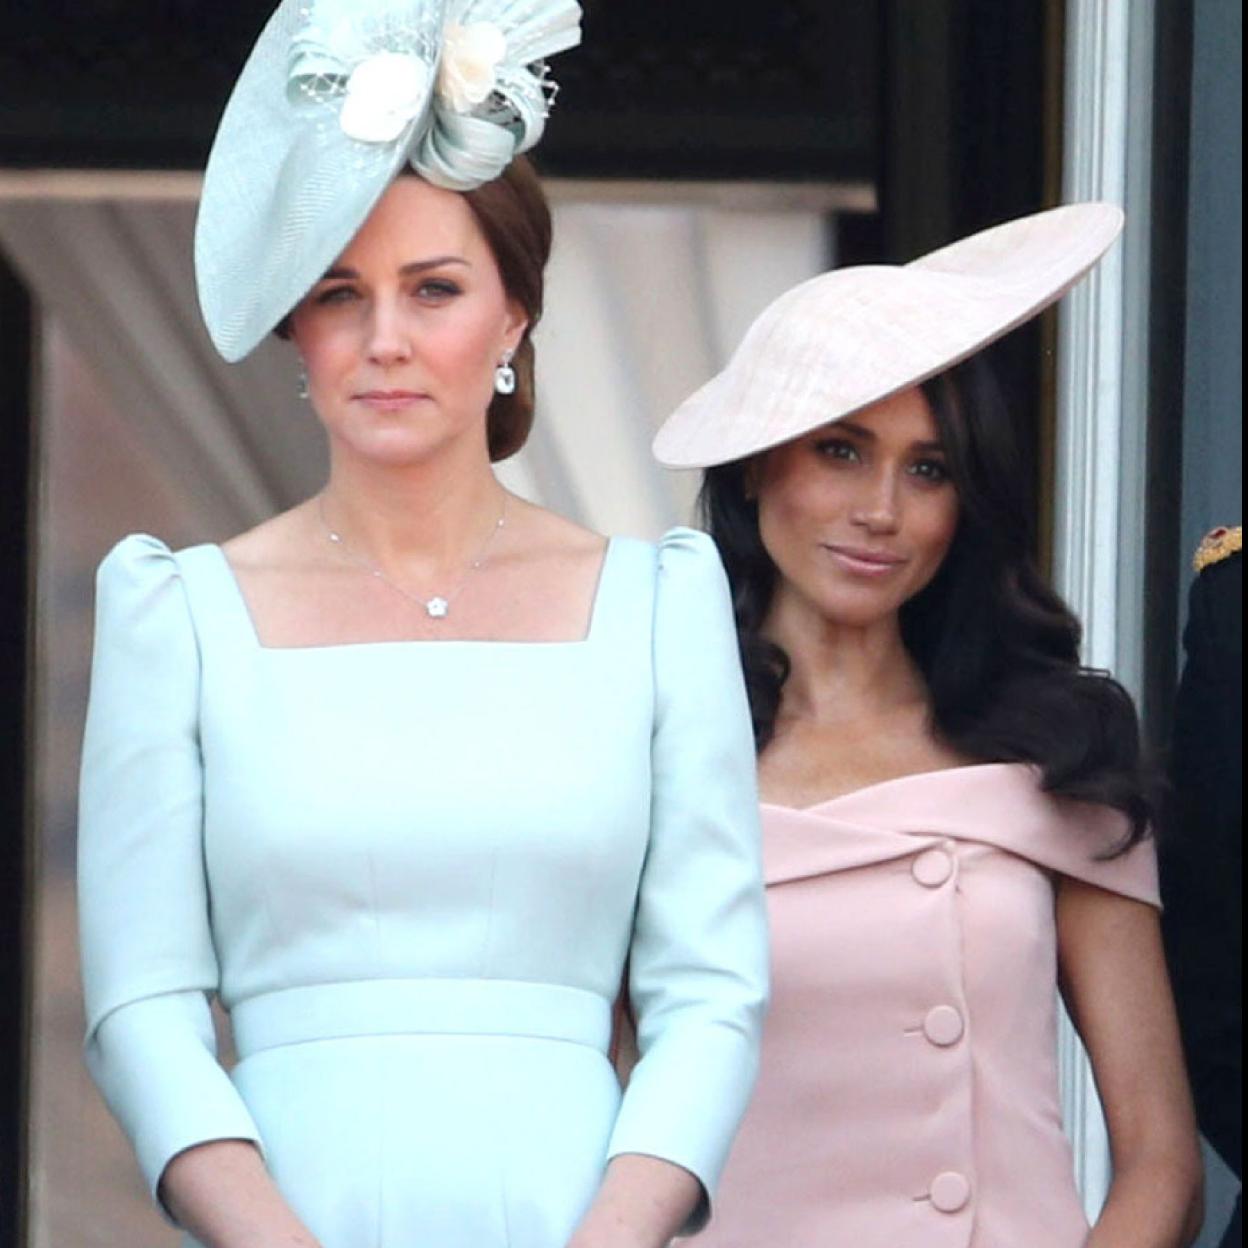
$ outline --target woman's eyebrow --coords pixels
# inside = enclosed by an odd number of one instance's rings
[[[833,422],[833,428],[846,431],[862,439],[869,441],[874,441],[876,436],[872,430],[846,419]]]
[[[831,428],[844,431],[858,438],[868,442],[873,442],[877,440],[876,434],[870,429],[846,419],[833,422]],[[909,451],[919,453],[945,453],[945,447],[940,439],[933,440],[917,440],[910,444]]]
[[[470,262],[463,257],[452,255],[443,255],[424,260],[410,262],[401,267],[400,273],[405,276],[456,263],[471,268]],[[357,280],[360,276],[359,272],[351,268],[343,266],[335,266],[324,273],[320,280]]]
[[[422,272],[450,264],[456,264],[471,267],[470,262],[464,257],[453,255],[445,255],[426,260],[410,262],[402,267],[400,272],[405,275]]]

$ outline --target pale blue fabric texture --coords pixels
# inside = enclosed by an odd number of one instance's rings
[[[278,1184],[327,1248],[560,1248],[592,1198],[607,1158],[626,1151],[654,1155],[688,1168],[712,1193],[754,1079],[766,986],[766,944],[752,741],[724,575],[708,538],[676,529],[655,545],[617,537],[608,547],[587,638],[574,643],[400,642],[276,649],[261,646],[221,549],[205,545],[174,554],[152,537],[125,538],[100,566],[95,653],[81,787],[80,896],[89,1066],[154,1188],[171,1157],[196,1143],[228,1137],[257,1141]],[[614,1002],[627,964],[642,1057],[623,1096],[606,1054]],[[240,1063],[228,1074],[217,1061],[207,998],[215,992],[232,1014]]]

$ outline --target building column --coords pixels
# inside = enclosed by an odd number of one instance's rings
[[[1150,4],[1070,0],[1067,4],[1063,144],[1063,202],[1102,200],[1123,205],[1128,218],[1124,234],[1093,273],[1064,301],[1059,313],[1053,582],[1084,626],[1083,662],[1111,672],[1140,701],[1144,667],[1144,599],[1145,569],[1153,19]],[[1075,1153],[1076,1176],[1090,1218],[1100,1213],[1111,1177],[1108,1138],[1087,1055],[1068,1019],[1063,1014],[1059,1043],[1063,1112]]]

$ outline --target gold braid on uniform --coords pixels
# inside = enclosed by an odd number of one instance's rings
[[[1242,526],[1230,527],[1218,527],[1209,532],[1202,540],[1193,558],[1193,569],[1198,573],[1207,567],[1221,561],[1242,550]]]

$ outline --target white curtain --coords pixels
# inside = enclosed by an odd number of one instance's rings
[[[559,205],[556,192],[555,250],[549,272],[546,319],[537,333],[539,409],[532,445],[501,472],[517,490],[602,530],[651,535],[687,515],[694,482],[659,471],[649,457],[649,439],[662,416],[721,365],[748,322],[776,293],[828,266],[825,219],[811,212],[739,212],[693,207],[580,203]],[[313,492],[324,478],[324,451],[314,419],[295,394],[296,363],[286,344],[268,341],[240,366],[219,361],[199,321],[190,257],[195,207],[188,202],[14,200],[0,203],[0,242],[47,311],[54,315],[127,422],[162,461],[191,506],[203,515],[205,537],[219,537],[251,525]]]

